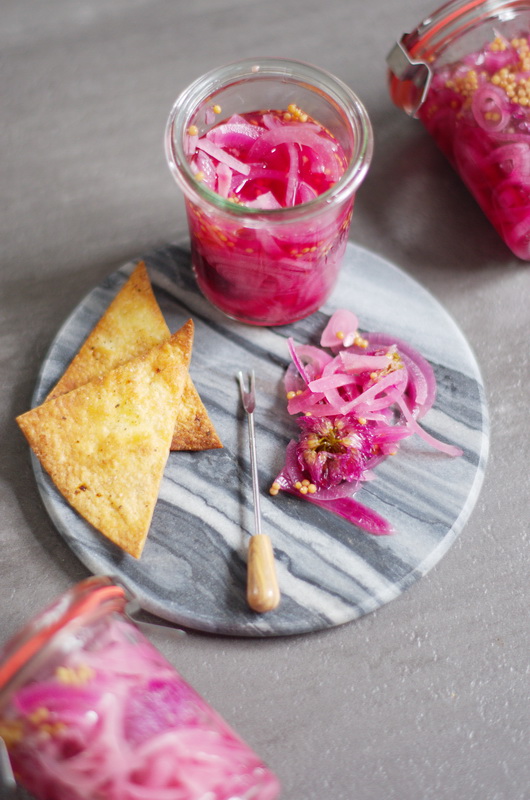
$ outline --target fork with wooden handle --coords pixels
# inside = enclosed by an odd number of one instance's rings
[[[261,520],[255,430],[254,426],[255,394],[255,376],[253,370],[250,374],[249,389],[245,389],[242,371],[238,374],[242,403],[247,414],[254,508],[254,517],[255,531],[251,538],[249,543],[247,569],[247,601],[252,610],[262,613],[275,609],[280,601],[280,593],[277,578],[272,545],[270,537],[261,531]]]

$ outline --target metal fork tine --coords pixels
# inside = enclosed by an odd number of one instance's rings
[[[255,373],[253,369],[250,374],[250,384],[249,401],[253,407],[253,411],[255,407]]]
[[[244,408],[247,413],[253,413],[255,409],[255,374],[253,370],[250,374],[249,391],[246,390],[244,383],[243,373],[240,371],[238,374],[241,396]]]

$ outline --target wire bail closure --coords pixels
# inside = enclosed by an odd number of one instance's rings
[[[406,95],[406,101],[401,101],[402,108],[409,116],[414,117],[425,100],[432,80],[432,70],[426,62],[412,59],[406,47],[405,41],[410,35],[405,33],[395,44],[387,55],[386,62],[392,75],[400,82],[408,84]]]

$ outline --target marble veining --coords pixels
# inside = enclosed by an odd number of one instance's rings
[[[374,254],[349,243],[339,283],[325,307],[304,321],[279,328],[252,328],[229,320],[202,297],[196,287],[186,246],[173,245],[144,255],[157,298],[172,332],[191,315],[197,328],[190,372],[225,446],[222,450],[199,453],[170,453],[146,547],[140,561],[123,553],[90,526],[64,501],[34,457],[33,466],[45,507],[63,539],[90,571],[118,576],[146,610],[179,625],[222,634],[256,636],[299,634],[348,622],[393,600],[436,564],[462,530],[478,498],[488,454],[488,418],[479,368],[463,334],[436,299],[403,271]],[[398,455],[377,467],[377,478],[359,493],[357,498],[388,518],[397,530],[391,537],[371,537],[335,515],[290,496],[269,497],[268,487],[282,464],[285,445],[296,428],[285,409],[282,376],[288,361],[286,338],[292,335],[297,341],[316,343],[327,318],[337,308],[347,306],[356,313],[364,330],[387,332],[416,346],[433,365],[439,386],[435,405],[422,422],[431,434],[462,446],[465,455],[457,459],[447,458],[414,436],[403,444]],[[249,610],[245,602],[246,550],[253,519],[246,422],[239,401],[235,375],[239,369],[255,369],[258,405],[255,415],[264,532],[272,535],[283,601],[276,611],[261,616]],[[42,366],[34,396],[34,405],[41,402],[132,270],[133,262],[119,269],[88,294],[61,327]]]

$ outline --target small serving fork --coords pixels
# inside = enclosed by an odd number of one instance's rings
[[[261,531],[261,519],[255,431],[254,424],[254,411],[256,406],[255,395],[255,375],[253,370],[250,374],[249,387],[246,391],[241,370],[238,374],[242,403],[247,414],[254,508],[254,521],[255,531],[250,540],[248,551],[247,582],[247,601],[250,607],[261,614],[277,607],[280,601],[280,595],[274,560],[274,554],[270,537]]]

